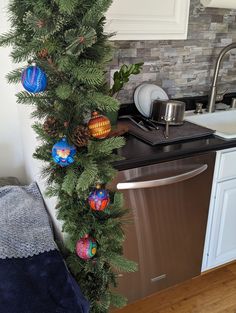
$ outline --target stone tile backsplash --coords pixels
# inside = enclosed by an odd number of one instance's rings
[[[217,55],[224,46],[236,41],[236,10],[205,8],[200,4],[200,0],[191,0],[189,25],[188,36],[187,40],[171,40],[149,41],[115,41],[116,52],[110,68],[111,73],[125,63],[128,64],[143,61],[144,65],[142,73],[133,77],[127,86],[119,94],[119,98],[122,103],[132,103],[134,90],[140,83],[145,82],[155,83],[163,88],[171,98],[190,96],[206,95],[209,90],[213,73],[214,65]],[[228,88],[228,92],[236,92],[236,50],[225,56],[219,79],[219,91],[223,91]]]

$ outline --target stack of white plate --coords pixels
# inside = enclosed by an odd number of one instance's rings
[[[140,113],[144,116],[148,118],[150,118],[152,113],[152,105],[155,100],[168,100],[169,98],[165,91],[160,87],[154,84],[144,83],[142,84],[136,88],[134,95],[134,101],[137,108]]]

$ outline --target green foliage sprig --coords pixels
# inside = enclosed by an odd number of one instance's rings
[[[128,65],[125,64],[121,66],[120,70],[115,72],[113,76],[113,79],[114,83],[111,89],[110,90],[110,95],[113,96],[119,92],[124,86],[125,84],[129,82],[130,76],[139,74],[140,73],[142,69],[143,63],[138,63],[134,64]]]

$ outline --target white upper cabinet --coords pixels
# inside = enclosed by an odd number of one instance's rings
[[[187,37],[189,10],[190,0],[114,0],[112,5],[108,11],[106,16],[107,18],[107,23],[105,29],[108,32],[115,32],[116,34],[111,40],[157,40],[186,39]]]

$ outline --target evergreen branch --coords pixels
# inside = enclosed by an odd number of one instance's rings
[[[38,135],[41,140],[49,144],[50,142],[53,146],[54,143],[54,140],[46,133],[45,132],[43,128],[42,124],[38,123],[40,122],[35,122],[32,126],[32,127],[37,135]]]
[[[117,208],[112,205],[109,206],[111,207],[107,209],[107,213],[109,216],[109,218],[116,219],[120,219],[125,215],[130,212],[128,211],[130,210],[126,209]],[[121,242],[123,242],[123,236],[121,236],[120,239]]]
[[[103,72],[98,66],[95,62],[89,60],[85,60],[72,70],[73,74],[79,82],[92,86],[97,86],[102,84],[104,79],[104,74]]]
[[[94,161],[90,160],[89,159],[87,163],[85,166],[84,170],[78,180],[76,189],[79,194],[81,192],[79,191],[84,191],[88,189],[91,185],[95,185],[97,181],[98,172],[98,168],[96,163]]]
[[[99,312],[108,312],[108,310],[111,304],[110,299],[110,293],[106,292],[104,294],[100,296],[100,298],[99,302],[96,303],[96,310]]]
[[[121,161],[125,159],[126,158],[120,155],[114,154],[113,152],[113,154],[109,156],[109,162],[114,165],[113,163],[116,162]]]
[[[37,46],[32,45],[28,44],[27,45],[20,47],[15,47],[15,48],[11,53],[10,55],[15,63],[25,62],[34,57],[34,53],[35,54],[37,50],[36,49]]]
[[[19,83],[21,80],[22,73],[24,69],[24,67],[21,68],[17,69],[16,69],[8,73],[6,77],[8,81],[8,83]]]
[[[90,228],[86,227],[85,230],[81,231],[81,227],[79,226],[83,226],[81,222],[81,225],[80,225],[74,221],[73,222],[69,216],[68,215],[66,219],[68,220],[63,226],[63,231],[69,234],[73,234],[73,237],[77,237],[73,240],[72,236],[71,237],[70,239],[72,243],[72,240],[74,244],[73,246],[73,249],[75,249],[75,245],[78,238],[81,238],[90,231]],[[65,215],[63,215],[63,220],[65,220]]]
[[[48,197],[54,197],[58,196],[59,190],[60,189],[59,186],[53,185],[50,186],[49,185],[44,193],[45,196]],[[47,174],[48,176],[48,169],[46,169]]]
[[[70,223],[66,222],[68,223],[64,223],[63,230],[65,232],[74,234],[73,238],[71,237],[67,237],[66,243],[66,247],[73,253],[75,250],[75,246],[78,239],[78,238],[82,238],[87,234],[89,233],[91,229],[90,228],[87,224],[88,223],[80,223],[79,225],[75,223],[71,222]],[[65,220],[65,215],[60,215],[60,212],[57,217],[60,220]]]
[[[72,253],[74,253],[75,249],[75,245],[74,241],[73,241],[68,238],[67,238],[64,243],[64,244],[66,248],[67,249]]]
[[[57,63],[59,72],[60,71],[62,71],[67,72],[67,71],[72,69],[72,57],[68,55],[63,55],[62,57],[58,58]]]
[[[107,256],[107,258],[112,267],[114,267],[117,271],[121,272],[125,272],[129,273],[134,272],[138,270],[138,266],[135,262],[128,260],[121,255],[113,253],[111,253],[111,254]]]
[[[49,39],[44,43],[45,47],[45,48],[48,52],[49,56],[50,55],[57,52],[59,49],[59,47],[60,43],[55,39],[57,38],[50,38],[50,41]],[[40,48],[38,52],[40,53],[42,49],[41,45],[39,48]]]
[[[89,25],[96,26],[105,13],[103,12],[106,12],[112,3],[112,0],[97,0],[94,4],[87,12],[84,16],[82,22],[83,25]]]
[[[84,268],[84,263],[83,265],[84,261],[79,259],[78,258],[73,252],[75,251],[73,251],[70,256],[66,260],[69,267],[74,275],[75,276],[76,276],[82,272]]]
[[[118,218],[116,219],[110,218],[110,215],[108,215],[102,219],[101,218],[102,224],[98,225],[96,225],[96,235],[97,241],[99,245],[99,252],[101,256],[105,253],[105,255],[108,251],[113,254],[116,253],[120,253],[122,249],[121,249],[123,242],[125,238],[123,231],[121,227],[121,222]],[[114,242],[113,243],[112,248],[110,245],[110,241]],[[104,227],[104,222],[105,224],[106,227]]]
[[[96,92],[92,92],[94,93],[89,94],[88,99],[94,106],[94,108],[96,108],[103,112],[116,112],[119,108],[120,104],[118,100],[112,97]]]
[[[125,141],[123,137],[111,137],[100,142],[90,141],[88,145],[88,152],[90,155],[94,155],[97,159],[98,158],[101,156],[105,157],[111,154],[112,154],[114,149],[118,149],[124,146],[125,145]]]
[[[38,104],[45,101],[46,100],[48,100],[48,98],[45,93],[43,94],[33,94],[26,91],[21,91],[23,92],[19,92],[16,96],[17,96],[17,103],[22,104]]]
[[[32,11],[28,10],[25,15],[24,18],[24,25],[25,31],[32,32],[34,37],[30,39],[36,38],[40,40],[41,41],[49,38],[62,30],[63,26],[66,21],[65,17],[61,14],[55,10],[54,14],[52,14],[52,8],[44,6],[46,5],[41,3],[36,6],[35,5]],[[31,39],[31,43],[35,42]]]
[[[44,119],[45,118],[48,116],[52,116],[57,114],[56,113],[54,107],[46,100],[38,100],[37,98],[37,104],[36,108],[31,114],[32,118]],[[35,104],[35,102],[31,103],[34,104]],[[27,104],[26,101],[25,104]]]
[[[110,296],[111,307],[112,306],[113,306],[117,308],[121,308],[125,306],[127,303],[127,299],[121,295],[120,295],[116,293],[112,293],[111,291]]]
[[[77,56],[79,56],[85,49],[90,47],[93,46],[97,39],[97,37],[95,29],[90,27],[84,27],[82,26],[79,30],[75,29],[68,30],[65,34],[65,40],[67,41],[68,45],[66,49],[66,53],[70,55]]]
[[[43,161],[47,161],[47,162],[51,160],[51,149],[52,149],[50,144],[43,144],[37,148],[36,149],[35,154],[34,152],[33,157]]]
[[[56,88],[56,90],[55,91],[57,96],[61,99],[64,100],[68,99],[71,95],[72,93],[72,89],[70,85],[65,83],[60,85]]]
[[[75,10],[77,6],[78,2],[78,0],[69,0],[71,1],[65,0],[56,0],[55,2],[58,4],[60,12],[63,13],[65,13],[71,15]]]
[[[117,171],[109,162],[100,160],[99,163],[99,167],[98,165],[99,171],[99,180],[103,183],[109,183],[113,180],[117,173]]]
[[[73,193],[76,186],[77,180],[77,176],[73,168],[69,168],[67,171],[67,173],[64,179],[64,181],[62,185],[62,190],[66,192],[67,194],[71,196]]]
[[[123,193],[117,192],[114,194],[114,206],[117,208],[123,208],[124,206],[124,197]]]
[[[4,47],[9,46],[14,44],[17,37],[17,34],[12,30],[7,33],[1,34],[0,39],[0,46]]]

